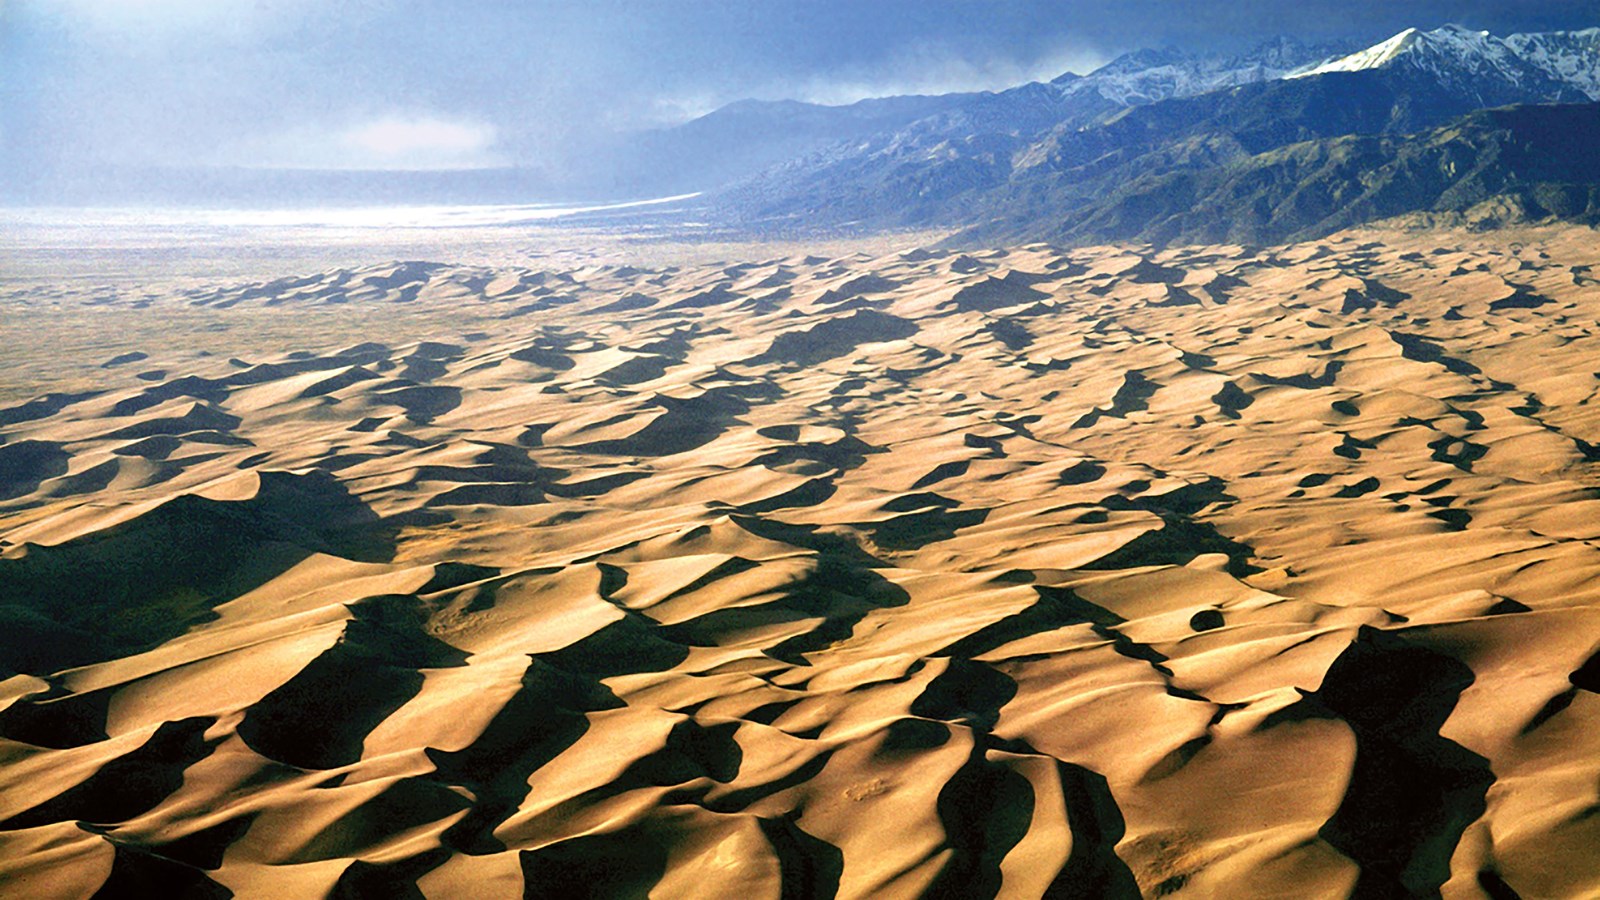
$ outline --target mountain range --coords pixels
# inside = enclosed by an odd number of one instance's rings
[[[682,124],[575,144],[549,159],[490,169],[403,172],[253,168],[119,168],[18,182],[0,201],[102,205],[155,203],[184,205],[503,204],[629,200],[697,194],[688,204],[650,206],[650,224],[683,217],[736,231],[795,235],[894,228],[949,230],[953,245],[1035,240],[1062,242],[1229,240],[1257,244],[1313,237],[1353,225],[1395,217],[1476,225],[1561,219],[1594,222],[1593,146],[1574,137],[1591,133],[1600,94],[1600,28],[1504,36],[1448,25],[1430,30],[1408,29],[1369,46],[1274,38],[1244,52],[1199,53],[1173,48],[1136,49],[1083,76],[1070,73],[1004,90],[882,97],[836,107],[790,100],[741,100]]]
[[[682,179],[721,186],[705,201],[720,218],[760,229],[943,227],[963,229],[957,240],[1048,239],[1060,241],[1222,239],[1258,242],[1307,237],[1365,221],[1409,214],[1447,214],[1482,225],[1512,217],[1593,217],[1591,150],[1567,136],[1592,133],[1600,92],[1600,29],[1503,37],[1449,25],[1431,30],[1409,29],[1367,48],[1274,39],[1242,54],[1221,56],[1166,49],[1133,51],[1084,76],[1066,75],[997,92],[882,99],[841,107],[747,101],[654,136],[644,146]],[[1482,110],[1533,105],[1550,108],[1483,115]],[[676,163],[704,160],[698,173]]]

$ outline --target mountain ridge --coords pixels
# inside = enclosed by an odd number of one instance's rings
[[[1579,61],[1593,48],[1595,67],[1600,69],[1600,32],[1553,33],[1502,39],[1456,25],[1425,32],[1410,28],[1376,45],[1341,56],[1288,40],[1259,46],[1277,49],[1276,68],[1240,64],[1251,57],[1203,58],[1172,49],[1128,53],[1091,74],[1049,84],[1032,83],[954,106],[891,133],[882,133],[786,162],[713,195],[712,203],[722,214],[747,226],[942,227],[1021,240],[1082,234],[1096,239],[1147,238],[1164,230],[1139,221],[1128,206],[1109,218],[1103,204],[1130,184],[1216,185],[1234,170],[1285,175],[1280,159],[1254,159],[1287,146],[1351,136],[1386,136],[1381,150],[1340,156],[1382,167],[1413,156],[1398,149],[1406,135],[1424,135],[1480,110],[1521,105],[1587,103]],[[1169,217],[1178,215],[1171,205],[1188,198],[1195,216],[1261,223],[1243,235],[1251,241],[1311,233],[1306,229],[1350,218],[1320,214],[1297,221],[1214,205],[1222,197],[1210,190],[1161,198],[1146,190],[1140,197]],[[1338,166],[1351,185],[1316,188],[1351,196],[1372,171]],[[1062,225],[1061,219],[1093,212],[1097,226]],[[1204,72],[1228,86],[1192,93]],[[1438,199],[1432,188],[1397,195]],[[1155,88],[1146,93],[1118,93],[1129,84]],[[1537,57],[1537,65],[1519,56],[1518,45]],[[1107,95],[1117,96],[1147,101],[1121,105]],[[1463,126],[1482,133],[1484,119]],[[1390,209],[1389,216],[1428,210]],[[1562,112],[1577,123],[1585,112]]]
[[[1041,232],[1034,222],[1016,215],[971,226],[951,240],[962,245],[1042,238],[1069,245],[1132,239],[1156,244],[1226,242],[1270,244],[1312,239],[1352,226],[1411,215],[1444,216],[1473,229],[1558,220],[1600,224],[1600,160],[1580,150],[1600,140],[1600,103],[1542,106],[1529,105],[1477,111],[1427,131],[1404,135],[1345,135],[1292,143],[1255,155],[1218,143],[1188,147],[1189,152],[1230,156],[1229,165],[1148,167],[1145,174],[1129,174],[1125,186],[1091,198],[1033,197],[1024,210],[1057,203],[1059,225]]]

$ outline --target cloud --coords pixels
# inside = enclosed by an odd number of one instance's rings
[[[58,16],[72,25],[80,37],[108,40],[126,48],[131,42],[156,38],[186,38],[201,34],[213,37],[248,38],[271,26],[292,24],[314,6],[309,0],[252,0],[248,2],[228,2],[224,0],[16,0],[27,10]]]
[[[430,116],[405,116],[391,115],[352,126],[339,135],[337,142],[349,155],[350,159],[368,168],[476,168],[494,163],[491,151],[497,139],[496,129],[487,123],[448,120]]]
[[[445,117],[429,113],[392,113],[327,127],[298,127],[213,160],[217,164],[270,168],[413,171],[488,168],[507,164],[497,149],[500,134],[493,124],[469,119]]]

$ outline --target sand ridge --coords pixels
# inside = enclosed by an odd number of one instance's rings
[[[58,390],[0,413],[0,884],[40,898],[182,889],[200,896],[919,896],[1580,896],[1599,892],[1600,474],[1599,284],[1591,231],[1573,228],[1502,246],[1445,234],[1353,234],[1290,247],[932,250],[707,264],[551,268],[401,262],[131,295],[57,291],[50,300],[139,317],[197,308],[221,316],[349,308],[373,329],[341,348],[198,360],[169,345],[96,357],[98,388]],[[386,340],[385,309],[437,316],[428,340]],[[36,285],[0,291],[14,310],[40,300]]]

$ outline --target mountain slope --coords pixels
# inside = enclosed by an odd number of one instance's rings
[[[1505,42],[1525,60],[1537,66],[1550,75],[1587,94],[1591,99],[1600,100],[1600,28],[1591,28],[1578,31],[1511,35]]]
[[[577,167],[583,172],[579,191],[587,196],[622,197],[661,196],[695,191],[748,177],[769,167],[837,143],[904,128],[910,124],[972,101],[977,95],[956,93],[930,96],[912,95],[867,99],[853,104],[833,106],[789,100],[770,101],[742,100],[678,126],[631,135],[617,144],[590,151]]]
[[[1005,157],[1056,127],[1085,125],[1134,106],[1277,78],[1350,48],[1334,45],[1309,45],[1281,37],[1237,56],[1195,54],[1171,49],[1128,53],[1084,77],[1068,72],[1048,83],[1034,82],[998,91],[876,98],[838,107],[793,101],[739,101],[680,125],[631,135],[621,145],[585,150],[575,165],[582,188],[589,196],[659,196],[703,190],[754,176],[768,168],[814,157],[876,155],[915,158],[954,138],[964,142],[961,181],[973,185],[992,181],[986,156]]]
[[[1350,135],[1295,143],[1252,155],[1226,137],[1195,138],[1097,173],[1071,172],[1069,178],[1027,182],[997,205],[1005,213],[958,236],[962,243],[1044,238],[1071,244],[1133,239],[1158,243],[1223,241],[1265,243],[1314,238],[1352,225],[1414,213],[1448,213],[1476,226],[1551,218],[1600,222],[1600,159],[1586,150],[1600,140],[1600,103],[1557,106],[1527,106],[1481,111],[1421,134],[1396,136]]]
[[[1033,120],[1007,131],[1003,115],[974,126],[963,107],[915,123],[896,133],[840,146],[776,168],[721,194],[717,201],[728,215],[749,224],[851,225],[867,227],[954,226],[1013,239],[1078,236],[1105,239],[1189,235],[1197,229],[1180,223],[1189,214],[1216,227],[1219,216],[1235,212],[1225,196],[1212,194],[1233,172],[1266,166],[1276,184],[1288,176],[1268,153],[1294,145],[1357,136],[1381,137],[1364,152],[1339,151],[1340,164],[1319,177],[1342,171],[1355,181],[1332,195],[1349,196],[1370,175],[1360,161],[1382,166],[1400,153],[1398,136],[1428,132],[1485,107],[1584,101],[1588,96],[1554,70],[1576,71],[1580,52],[1543,35],[1549,69],[1522,59],[1510,41],[1452,26],[1428,32],[1409,30],[1363,51],[1285,71],[1294,57],[1281,58],[1276,77],[1104,112],[1087,121],[1067,117],[1042,131]],[[1252,241],[1302,235],[1326,222],[1351,219],[1312,203],[1245,217],[1239,233]],[[1105,91],[1082,86],[1114,76],[1127,78],[1177,64],[1177,53],[1131,55],[1088,77],[1067,81],[1060,91],[1112,103]],[[1378,205],[1387,216],[1408,212],[1387,201]]]
[[[1480,108],[1477,96],[1451,90],[1407,70],[1369,70],[1267,82],[1129,109],[1087,129],[1063,124],[1031,142],[985,135],[949,137],[920,145],[896,140],[877,153],[846,152],[813,158],[776,169],[725,194],[726,209],[749,222],[800,219],[813,222],[852,222],[878,227],[969,224],[1031,186],[1054,180],[1060,195],[1100,196],[1108,186],[1100,180],[1113,172],[1122,177],[1168,167],[1191,168],[1221,165],[1291,144],[1355,134],[1406,134],[1435,127]]]

